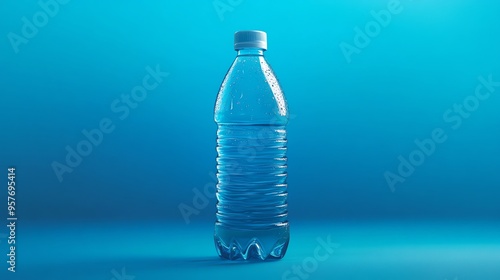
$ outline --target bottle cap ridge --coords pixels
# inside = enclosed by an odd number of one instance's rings
[[[245,48],[259,48],[267,51],[267,35],[265,32],[256,30],[246,30],[244,31],[239,31],[234,34],[234,49],[239,50]]]

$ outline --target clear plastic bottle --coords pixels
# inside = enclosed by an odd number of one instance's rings
[[[264,57],[264,52],[267,48],[267,33],[260,31],[239,31],[234,34],[234,47],[237,52],[237,56],[222,82],[215,105],[214,119],[218,126],[217,137],[217,219],[215,227],[215,243],[218,254],[223,258],[234,260],[258,260],[281,259],[285,254],[289,240],[289,230],[287,206],[287,149],[286,126],[288,119],[288,109],[285,97],[272,70]]]

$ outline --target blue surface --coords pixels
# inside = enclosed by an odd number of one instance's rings
[[[136,279],[294,279],[293,267],[305,265],[307,270],[300,270],[311,279],[469,279],[495,280],[500,274],[500,226],[487,223],[442,223],[416,222],[410,223],[378,222],[335,223],[331,222],[309,223],[291,224],[291,245],[284,259],[265,263],[224,261],[213,255],[212,224],[192,225],[188,227],[164,223],[115,223],[97,224],[79,223],[51,228],[41,224],[24,228],[26,233],[22,235],[23,245],[19,252],[23,260],[19,268],[19,279],[112,279],[115,274],[132,276]],[[317,268],[308,263],[314,258],[316,247],[321,247],[319,254],[322,260],[317,260]],[[318,239],[334,243],[330,253],[322,247]]]
[[[306,226],[312,220],[322,225],[355,224],[344,231],[349,240],[339,237],[340,251],[318,267],[311,279],[339,278],[352,279],[500,279],[498,268],[498,226],[500,222],[499,129],[500,87],[485,84],[484,80],[500,81],[500,27],[499,20],[500,4],[493,1],[401,1],[398,6],[389,1],[232,1],[224,13],[214,7],[214,1],[153,1],[136,2],[68,1],[17,46],[11,44],[12,34],[22,35],[25,21],[44,21],[38,1],[0,1],[0,118],[0,179],[10,166],[17,167],[19,275],[1,273],[1,279],[19,279],[28,274],[41,279],[64,278],[71,269],[82,273],[81,279],[112,279],[111,270],[125,266],[141,279],[157,279],[157,275],[189,275],[200,278],[212,274],[249,276],[253,273],[279,279],[285,269],[314,252],[316,237],[332,233],[337,229]],[[232,48],[233,32],[245,29],[262,29],[269,34],[269,50],[266,54],[288,98],[291,118],[288,128],[289,186],[289,214],[292,236],[288,254],[282,262],[246,266],[217,264],[212,238],[216,202],[210,191],[214,183],[216,126],[212,118],[216,92],[235,54]],[[86,135],[98,128],[107,131],[87,155],[69,167],[67,151],[85,147]],[[358,221],[370,221],[374,224],[392,224],[384,233],[401,232],[393,239],[376,239]],[[400,173],[397,166],[411,157],[422,164]],[[6,258],[5,226],[0,228],[0,263]],[[391,9],[390,21],[378,30],[372,22]],[[126,95],[141,94],[139,86],[151,88],[137,102],[127,103]],[[414,142],[432,138],[435,148],[424,151]],[[183,217],[178,208],[184,204],[195,210],[189,217]],[[469,233],[462,238],[448,240],[456,228]],[[405,225],[415,223],[426,235],[421,237]],[[394,185],[386,182],[387,171],[400,177]],[[366,31],[367,26],[372,37],[362,42],[358,29]],[[55,164],[72,170],[58,176],[54,169]],[[7,204],[0,203],[0,221],[5,221]],[[357,49],[344,56],[346,44]],[[434,225],[445,225],[442,232],[434,232]],[[457,105],[470,109],[460,115]],[[482,98],[475,104],[476,89]],[[193,246],[187,236],[200,242]],[[158,227],[143,226],[147,221]],[[7,180],[0,180],[0,190]]]

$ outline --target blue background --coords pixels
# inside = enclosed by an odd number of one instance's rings
[[[388,1],[229,1],[226,12],[217,12],[213,1],[72,1],[65,4],[16,52],[9,39],[10,32],[22,35],[23,16],[33,23],[33,16],[43,8],[35,1],[1,1],[0,6],[0,116],[0,171],[14,165],[17,169],[19,263],[19,275],[35,270],[42,279],[68,276],[43,264],[44,255],[55,250],[58,256],[51,265],[73,258],[81,265],[82,279],[112,279],[111,269],[135,270],[136,279],[156,279],[180,268],[177,280],[196,271],[216,275],[219,268],[211,238],[216,203],[213,197],[185,222],[178,205],[193,206],[194,192],[214,183],[216,126],[213,120],[213,107],[218,88],[236,53],[231,49],[234,31],[255,28],[268,32],[269,48],[266,56],[277,75],[288,100],[291,116],[288,128],[289,150],[289,215],[293,234],[288,260],[300,262],[315,248],[315,237],[331,234],[349,254],[349,241],[360,245],[374,237],[354,234],[373,229],[372,225],[388,225],[378,232],[387,246],[400,242],[410,255],[419,256],[406,246],[437,243],[461,229],[476,228],[450,244],[458,256],[477,254],[496,264],[471,274],[474,261],[450,258],[436,249],[444,264],[429,257],[437,251],[424,251],[421,256],[429,261],[421,275],[422,279],[499,279],[500,177],[498,173],[500,149],[500,86],[456,129],[442,115],[474,93],[480,76],[500,82],[500,5],[493,1],[400,1],[401,11],[348,61],[339,46],[342,42],[355,45],[356,26],[362,29],[374,19],[371,11],[387,10]],[[448,138],[392,192],[384,176],[385,171],[397,173],[400,155],[406,158],[417,148],[414,140],[429,138],[434,129],[442,127]],[[67,146],[74,148],[85,138],[81,131],[98,128],[102,119],[109,118],[115,126],[78,166],[58,180],[52,163],[66,164]],[[124,120],[110,106],[121,94],[129,94],[156,65],[169,74]],[[345,277],[364,279],[370,277],[354,267],[370,268],[374,260],[360,259],[350,270],[343,266],[321,265],[310,278]],[[134,259],[139,251],[149,258],[159,252],[168,252],[168,256],[151,270]],[[407,239],[396,233],[409,223],[428,233]],[[379,276],[388,279],[418,277],[402,267],[391,275],[382,269]],[[169,239],[166,243],[150,241],[149,246],[128,246],[149,230],[152,240]],[[234,266],[234,275],[246,274],[251,280],[253,268]],[[464,242],[472,245],[484,242],[484,248],[462,249]],[[111,255],[103,262],[102,247],[124,259]],[[270,264],[258,271],[278,270],[277,280],[283,272]],[[67,263],[58,266],[72,272],[76,268]],[[410,267],[421,260],[417,256],[406,263]],[[189,265],[176,265],[181,254]],[[434,225],[451,224],[434,233]],[[0,239],[0,249],[7,251],[5,239]],[[89,231],[84,239],[75,236]],[[340,254],[331,259],[346,259]],[[346,225],[336,231],[336,224]],[[7,211],[1,210],[3,221]]]

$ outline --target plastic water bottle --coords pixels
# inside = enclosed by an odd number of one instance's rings
[[[239,31],[234,34],[234,45],[237,55],[222,83],[216,100],[214,118],[218,126],[217,137],[217,209],[215,231],[215,246],[220,257],[228,259],[258,260],[281,259],[285,254],[289,240],[289,228],[287,206],[287,149],[286,126],[288,119],[288,109],[285,97],[272,70],[264,57],[264,53],[267,49],[267,33],[260,31]]]

